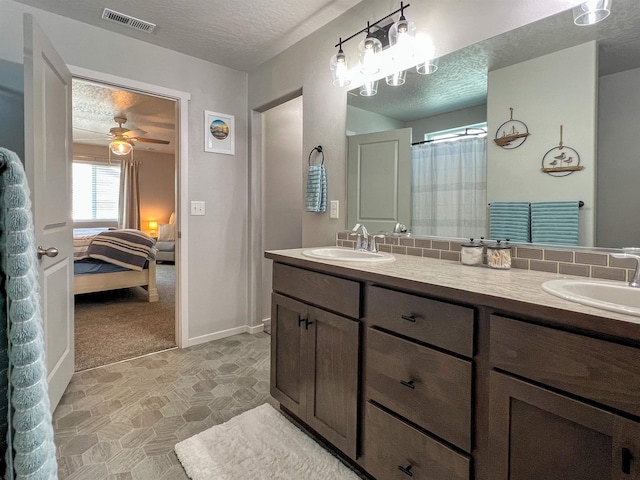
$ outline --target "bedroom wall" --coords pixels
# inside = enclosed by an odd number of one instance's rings
[[[0,0],[0,59],[22,64],[23,12],[32,13],[67,64],[190,93],[188,126],[189,144],[188,192],[183,192],[185,201],[198,200],[206,202],[206,215],[183,218],[178,221],[188,222],[189,237],[181,239],[187,243],[189,253],[187,302],[190,320],[188,335],[190,343],[198,343],[244,330],[249,322],[247,286],[248,205],[247,130],[247,74],[214,64],[17,3],[11,0]],[[236,153],[232,156],[204,152],[203,110],[210,110],[235,115]]]
[[[171,154],[157,153],[137,149],[135,153],[135,159],[142,162],[140,166],[139,184],[140,192],[141,230],[148,234],[148,222],[152,220],[162,223],[168,223],[169,218],[175,207],[175,156]],[[73,149],[74,155],[81,155],[95,158],[96,160],[108,162],[108,153],[105,146],[97,146],[78,144],[74,144]]]

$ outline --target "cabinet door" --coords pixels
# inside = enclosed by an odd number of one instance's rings
[[[308,396],[306,422],[316,431],[344,453],[355,459],[356,453],[359,352],[359,333],[360,323],[316,308],[309,307],[309,318],[312,323],[306,326],[305,337],[305,362],[310,367],[309,374]]]
[[[614,423],[614,439],[613,462],[613,480],[640,480],[640,423],[635,422],[624,418],[616,417]]]
[[[637,460],[637,452],[631,452],[632,446],[616,433],[615,424],[620,421],[620,430],[631,433],[631,427],[621,418],[611,413],[559,394],[495,372],[491,372],[490,437],[492,480],[599,480],[638,479],[629,474],[619,475],[623,455],[617,455],[622,443],[630,447],[629,454]],[[627,458],[629,469],[638,468],[631,458]],[[639,429],[635,426],[636,443]]]
[[[306,395],[305,397],[304,364],[301,360],[302,351],[302,334],[305,322],[308,318],[308,308],[305,304],[277,294],[272,294],[272,301],[271,324],[272,328],[271,339],[271,381],[270,389],[271,395],[285,407],[298,417],[304,418]]]

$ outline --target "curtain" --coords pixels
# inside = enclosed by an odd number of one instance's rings
[[[435,142],[412,146],[412,230],[414,234],[450,237],[476,237],[485,236],[486,222],[486,137],[473,137],[450,141]]]
[[[119,228],[136,229],[140,230],[140,225],[139,176],[139,167],[141,163],[133,160],[133,158],[128,158],[121,161],[120,183],[119,202],[119,213],[118,224]]]

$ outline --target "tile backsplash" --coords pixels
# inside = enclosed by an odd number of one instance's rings
[[[512,268],[524,269],[612,280],[629,281],[634,274],[636,263],[634,259],[616,259],[605,252],[597,251],[589,252],[582,249],[578,252],[568,249],[541,248],[533,246],[525,246],[513,245],[512,250]],[[426,257],[459,262],[460,258],[461,243],[456,241],[392,236],[385,236],[383,241],[377,238],[378,250],[385,252],[422,257]],[[349,231],[337,232],[336,245],[355,249],[355,241],[350,240]]]

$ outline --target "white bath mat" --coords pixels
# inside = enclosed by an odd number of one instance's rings
[[[264,404],[239,415],[225,423],[211,428],[179,443],[175,447],[175,451],[187,474],[193,480],[245,480],[249,479],[306,480],[360,480],[357,475],[312,439],[300,430],[269,404]]]

